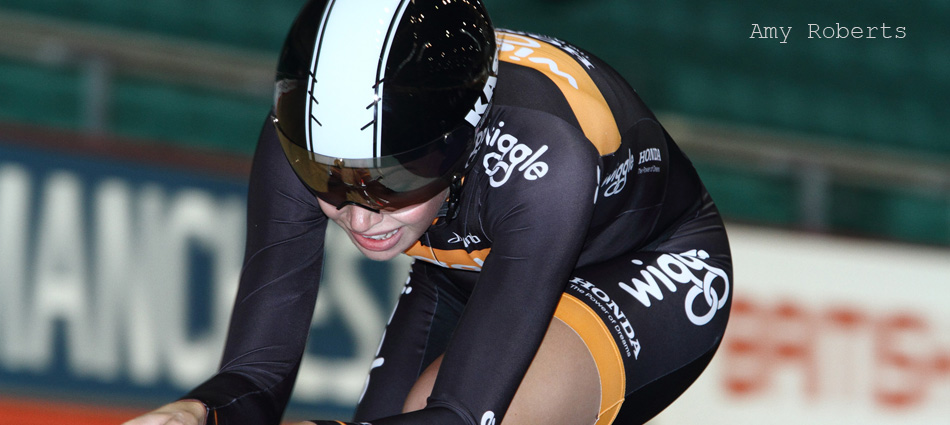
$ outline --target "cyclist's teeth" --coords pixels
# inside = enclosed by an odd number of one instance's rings
[[[388,233],[380,235],[369,236],[365,236],[366,238],[376,240],[382,240],[387,239],[391,237],[396,233],[398,229],[397,229]]]

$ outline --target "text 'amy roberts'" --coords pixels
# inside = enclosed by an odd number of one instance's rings
[[[904,39],[907,35],[907,30],[905,26],[891,27],[885,23],[873,26],[846,26],[836,22],[834,25],[807,24],[807,39]],[[792,26],[769,26],[757,24],[751,24],[751,30],[750,39],[763,39],[780,40],[779,43],[786,44],[792,31]]]

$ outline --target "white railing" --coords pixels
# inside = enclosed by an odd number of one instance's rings
[[[798,181],[798,201],[801,226],[811,230],[825,230],[827,227],[832,184],[837,183],[859,187],[884,188],[899,190],[910,190],[936,198],[950,199],[950,160],[889,150],[851,147],[860,144],[826,138],[714,123],[673,115],[664,115],[659,117],[669,132],[689,156],[709,162],[755,171],[762,174],[792,176]],[[950,210],[946,218],[950,226]]]

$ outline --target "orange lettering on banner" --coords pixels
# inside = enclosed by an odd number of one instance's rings
[[[878,376],[875,395],[879,402],[885,405],[896,407],[907,407],[921,402],[926,396],[927,383],[926,378],[930,366],[925,359],[916,358],[912,352],[908,352],[907,348],[915,346],[906,343],[908,339],[916,340],[915,336],[924,338],[928,328],[921,318],[906,314],[886,318],[876,324],[876,355],[881,372]]]
[[[847,306],[835,306],[828,309],[820,323],[825,324],[825,329],[840,339],[845,340],[836,347],[838,357],[827,362],[836,364],[838,385],[825,391],[836,391],[846,397],[856,397],[858,392],[857,385],[853,384],[861,378],[862,373],[868,373],[861,370],[859,365],[846,359],[854,359],[862,356],[861,350],[862,330],[871,319],[863,312],[853,307]]]
[[[817,346],[813,330],[815,326],[814,319],[810,314],[797,305],[789,302],[781,302],[774,308],[771,319],[777,327],[774,332],[771,350],[775,361],[769,363],[771,368],[776,368],[786,364],[797,365],[800,369],[805,378],[805,394],[810,397],[815,397],[818,392],[818,361],[815,351]]]
[[[762,352],[762,344],[758,343],[757,336],[765,331],[759,328],[763,323],[756,319],[762,314],[758,311],[758,306],[742,298],[735,298],[731,308],[729,328],[724,341],[720,357],[725,364],[724,369],[728,373],[724,381],[728,391],[737,396],[752,394],[763,391],[768,381],[768,374],[765,368],[769,356]]]
[[[950,351],[945,338],[926,317],[914,312],[873,312],[859,307],[838,305],[817,309],[809,308],[807,304],[789,300],[765,303],[747,298],[736,298],[733,303],[729,327],[718,359],[722,364],[723,377],[722,384],[729,396],[746,399],[771,395],[787,396],[789,380],[780,381],[779,377],[795,376],[798,394],[806,400],[854,398],[863,397],[884,409],[909,409],[936,402],[933,396],[940,385],[950,388]]]
[[[806,312],[794,304],[784,303],[766,311],[745,299],[735,299],[732,307],[729,330],[725,340],[725,351],[730,353],[723,357],[727,364],[725,368],[728,372],[725,383],[728,389],[737,395],[745,395],[765,391],[772,377],[778,369],[788,366],[798,367],[806,377],[805,392],[808,396],[815,396],[818,391],[818,370],[812,329],[814,325]],[[769,334],[768,339],[762,337]]]

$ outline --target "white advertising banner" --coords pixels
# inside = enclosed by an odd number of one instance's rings
[[[247,175],[222,172],[199,160],[200,166],[165,163],[139,152],[129,158],[106,155],[99,151],[59,149],[39,139],[10,140],[0,133],[0,425],[24,400],[46,405],[79,401],[149,409],[177,398],[212,375],[219,365],[244,252]],[[349,416],[358,399],[394,300],[407,276],[409,258],[387,263],[372,262],[361,256],[338,227],[330,225],[325,260],[319,305],[312,322],[311,341],[317,341],[306,350],[290,411],[296,416]],[[159,150],[166,157],[196,157],[199,152]],[[65,137],[64,146],[80,145]],[[32,423],[48,423],[34,415]],[[72,423],[114,423],[76,420]],[[121,149],[102,140],[103,146]]]
[[[652,421],[652,425],[679,424],[727,425],[744,424],[922,424],[950,424],[950,249],[899,244],[730,225],[730,236],[734,259],[734,305],[724,342],[706,372],[677,402]]]

